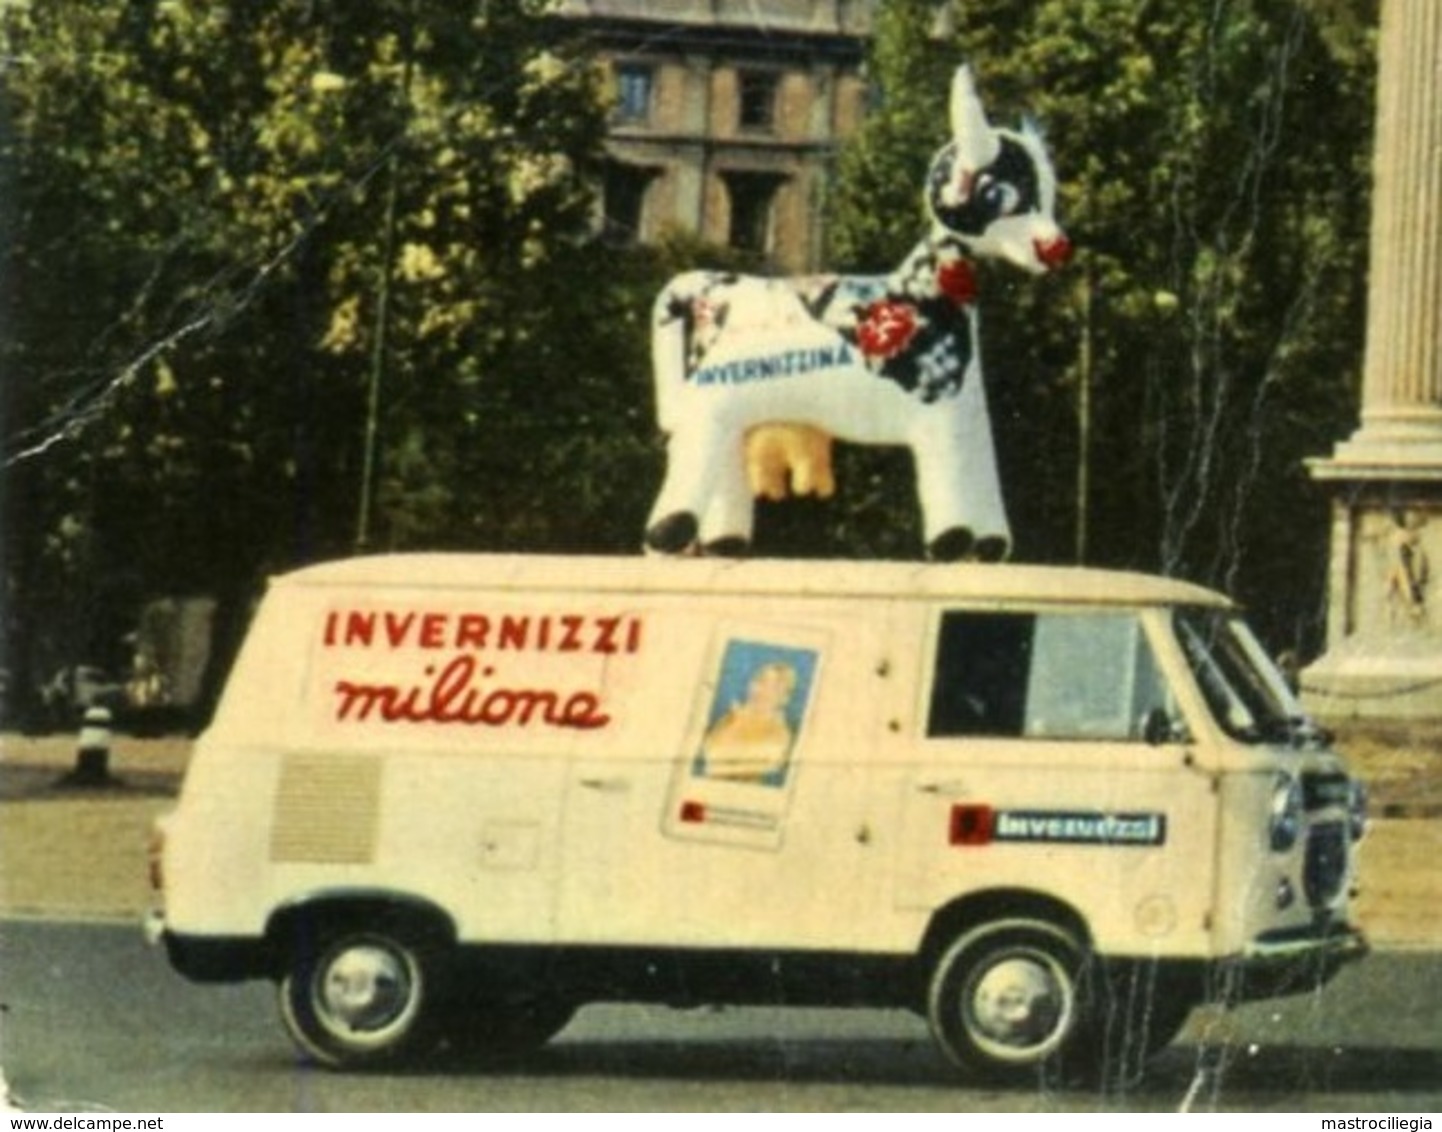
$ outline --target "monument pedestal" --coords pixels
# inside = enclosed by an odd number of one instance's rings
[[[1328,459],[1311,462],[1311,474],[1331,491],[1333,508],[1326,654],[1302,674],[1304,697],[1316,715],[1339,721],[1442,721],[1442,585],[1432,575],[1442,572],[1442,207],[1442,21],[1442,3],[1382,0],[1366,344],[1360,430]]]
[[[1442,521],[1442,422],[1433,435],[1402,441],[1361,434],[1339,447],[1334,458],[1311,463],[1311,473],[1333,493],[1328,598],[1328,646],[1325,655],[1302,673],[1303,696],[1311,712],[1331,722],[1437,721],[1442,715]]]

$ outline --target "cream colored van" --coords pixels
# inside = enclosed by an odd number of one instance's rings
[[[274,979],[288,1032],[316,1061],[345,1068],[394,1063],[447,1046],[499,1053],[544,1043],[585,1003],[598,1000],[908,1006],[925,1015],[942,1050],[968,1077],[1036,1080],[1039,1069],[1133,1067],[1168,1042],[1209,992],[1240,998],[1312,989],[1365,948],[1347,916],[1361,793],[1225,598],[1177,581],[1079,569],[911,564],[436,555],[351,559],[275,579],[259,610],[211,728],[198,740],[177,808],[156,827],[154,932],[177,969],[196,980]]]

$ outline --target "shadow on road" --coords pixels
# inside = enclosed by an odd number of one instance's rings
[[[595,1077],[710,1082],[740,1082],[936,1088],[966,1087],[923,1034],[914,1039],[712,1040],[562,1040],[523,1059],[494,1063],[446,1059],[442,1071],[481,1078],[497,1075],[543,1082]],[[1133,1102],[1144,1108],[1174,1108],[1186,1097],[1198,1111],[1224,1101],[1230,1109],[1250,1098],[1260,1107],[1288,1107],[1303,1093],[1323,1102],[1327,1094],[1427,1093],[1434,1098],[1442,1077],[1442,1051],[1381,1048],[1356,1049],[1295,1046],[1228,1046],[1180,1044],[1156,1056],[1142,1081],[1117,1089],[1038,1078],[1033,1089],[1013,1086],[996,1090],[1033,1096],[1045,1091],[1060,1108],[1070,1099],[1115,1105]]]
[[[1240,1095],[1281,1094],[1294,1095],[1299,1090],[1313,1093],[1410,1092],[1427,1090],[1434,1098],[1442,1081],[1442,1050],[1284,1046],[1240,1047],[1209,1050],[1202,1046],[1193,1050],[1197,1061],[1215,1060],[1215,1070],[1232,1102]]]
[[[75,772],[71,767],[59,768],[50,765],[12,764],[0,769],[0,802],[53,802],[85,799],[123,801],[140,797],[175,797],[179,790],[179,776],[171,772],[128,768],[117,771],[104,785],[97,785],[74,780]]]

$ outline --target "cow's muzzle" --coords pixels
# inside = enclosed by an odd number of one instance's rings
[[[1048,270],[1055,270],[1065,265],[1071,258],[1073,251],[1073,244],[1064,234],[1058,234],[1048,239],[1037,239],[1033,241],[1033,248],[1038,261]]]

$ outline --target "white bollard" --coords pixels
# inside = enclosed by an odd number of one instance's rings
[[[97,705],[86,709],[79,735],[76,764],[73,771],[67,778],[68,783],[76,785],[108,785],[113,783],[109,768],[110,749],[112,740],[111,726],[113,717],[109,709]]]

